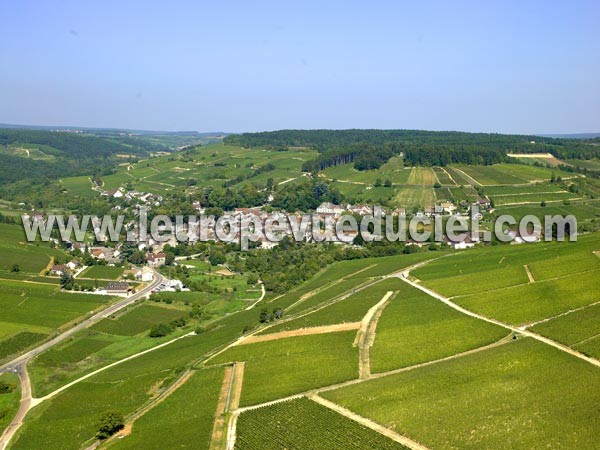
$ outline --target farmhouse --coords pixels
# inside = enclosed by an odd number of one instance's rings
[[[68,270],[67,271],[67,266],[63,265],[55,265],[51,268],[50,273],[50,274],[57,275],[61,276],[67,274]]]
[[[146,282],[150,282],[154,279],[154,275],[153,270],[147,267],[144,267],[141,271],[141,273],[139,277],[141,281]]]
[[[118,189],[113,189],[106,192],[106,194],[108,197],[117,198],[121,198],[124,196],[123,192],[121,188],[116,188]]]
[[[445,237],[444,240],[449,246],[456,250],[471,248],[475,246],[478,240],[474,240],[468,235],[461,239],[452,238],[448,236]]]
[[[91,255],[95,258],[98,259],[102,259],[106,260],[112,257],[112,250],[109,249],[104,247],[90,247],[88,250]]]
[[[153,267],[158,267],[156,266],[164,265],[166,261],[166,256],[164,252],[160,252],[156,253],[147,253],[146,255],[146,259],[149,265]]]
[[[449,202],[442,202],[440,205],[444,212],[451,214],[457,209],[456,205],[453,204],[455,203]]]
[[[517,229],[512,229],[507,232],[507,235],[511,237],[511,244],[516,244],[531,243],[540,242],[541,238],[540,232],[535,230],[531,231],[527,231],[527,233],[523,234]]]
[[[67,263],[67,267],[71,270],[73,271],[77,270],[80,266],[80,264],[78,260],[74,259]]]

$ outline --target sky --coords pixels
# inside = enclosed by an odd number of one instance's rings
[[[0,1],[0,123],[38,125],[239,132],[295,128],[357,128],[454,130],[511,133],[567,133],[600,132],[600,2],[594,1],[322,1],[126,1],[18,1]]]

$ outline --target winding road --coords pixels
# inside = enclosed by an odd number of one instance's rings
[[[58,344],[82,330],[90,327],[149,294],[152,290],[156,288],[161,284],[165,282],[165,278],[154,270],[154,279],[150,284],[139,291],[125,298],[114,303],[58,335],[50,340],[43,343],[37,347],[0,366],[0,373],[5,372],[14,372],[19,376],[21,387],[21,399],[20,406],[14,418],[4,431],[0,438],[0,450],[5,450],[8,444],[16,432],[21,426],[26,415],[31,408],[37,404],[35,399],[32,396],[30,379],[26,367],[29,361],[45,351]]]

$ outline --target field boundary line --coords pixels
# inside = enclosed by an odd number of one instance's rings
[[[457,171],[464,176],[467,181],[471,180],[470,181],[474,184],[472,185],[481,186],[485,186],[479,182],[474,178],[462,170],[457,167],[453,167],[453,169]]]
[[[371,265],[354,272],[346,276],[334,281],[327,284],[314,289],[304,294],[295,302],[290,305],[283,310],[287,311],[293,308],[297,305],[301,303],[319,293],[325,290],[337,285],[353,276],[363,272],[377,265],[377,262]]]
[[[236,430],[239,413],[237,413],[241,396],[243,383],[243,379],[245,367],[245,362],[236,362],[233,367],[232,374],[232,380],[231,391],[234,395],[228,399],[227,411],[233,411],[229,419],[226,432],[226,444],[224,448],[233,450],[235,446],[235,442],[237,437]]]
[[[428,361],[410,366],[402,367],[388,371],[372,374],[370,379],[362,379],[358,378],[317,388],[269,401],[252,405],[241,407],[234,411],[240,414],[245,412],[270,406],[280,403],[293,400],[311,395],[316,395],[322,393],[370,381],[374,379],[382,378],[400,373],[414,370],[459,358],[491,349],[512,342],[512,333],[490,344],[434,360]]]
[[[580,345],[596,339],[599,337],[600,337],[600,333],[599,333],[579,341],[572,344],[570,345],[573,346]]]
[[[578,272],[564,275],[538,280],[536,280],[536,283],[544,283],[558,280],[579,275],[587,274],[592,272],[599,271],[600,273],[600,269],[599,267],[591,269],[585,270]],[[493,289],[486,290],[486,293],[501,291],[526,286],[530,284],[529,282],[525,283],[520,283],[508,286],[501,287]],[[475,295],[480,295],[477,291],[476,293],[472,293],[462,294],[447,297],[449,300],[468,297]],[[415,278],[416,280],[421,281]]]
[[[342,406],[325,399],[315,394],[307,396],[307,398],[322,406],[327,408],[376,432],[413,450],[428,450],[428,448],[405,436],[399,434],[373,421],[355,413]]]
[[[100,368],[66,384],[44,396],[39,398],[32,398],[32,407],[52,398],[67,389],[83,381],[113,367],[137,358],[146,354],[167,346],[181,339],[194,335],[196,332],[190,332],[166,342],[129,356],[127,357]]]
[[[529,283],[535,283],[536,280],[535,279],[528,265],[526,264],[523,266],[525,270],[529,280]]]
[[[274,333],[249,336],[237,343],[238,346],[270,341],[294,337],[306,336],[331,333],[354,330],[360,329],[361,325],[361,322],[348,322],[344,323],[303,328],[294,330],[282,331]]]
[[[213,425],[209,447],[209,450],[215,450],[223,447],[223,431],[225,427],[225,414],[226,414],[231,392],[231,388],[233,380],[233,366],[230,365],[225,368],[223,378],[222,384],[218,399],[216,411],[215,410]]]
[[[541,320],[529,323],[520,327],[523,329],[525,329],[536,326],[536,325],[548,322],[553,320],[570,314],[576,312],[580,311],[593,306],[599,305],[600,301],[598,301],[593,303],[586,305],[573,309],[567,311]]]
[[[378,320],[391,297],[394,295],[394,291],[387,291],[386,293],[380,301],[368,310],[360,323],[358,347],[359,349],[359,378],[363,379],[367,379],[371,377],[370,362],[370,348],[373,344],[373,340]]]
[[[100,446],[111,442],[117,439],[121,439],[131,434],[135,422],[157,406],[173,394],[178,389],[182,386],[195,374],[195,370],[188,369],[173,383],[156,397],[126,417],[124,428],[119,431],[105,440],[97,440],[85,449],[88,450],[92,450]]]
[[[511,331],[534,339],[551,346],[573,356],[600,368],[600,360],[590,357],[567,346],[533,332],[500,321],[474,312],[460,306],[449,299],[434,291],[421,285],[418,283],[408,278],[411,268],[407,268],[402,273],[400,277],[403,281],[427,294],[459,312],[464,314],[504,328]]]

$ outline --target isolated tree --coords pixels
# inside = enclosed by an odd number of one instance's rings
[[[124,418],[122,413],[114,411],[104,412],[100,418],[97,424],[97,428],[98,430],[96,436],[100,439],[105,439],[111,436],[117,432],[124,428]]]
[[[390,179],[386,179],[384,183],[384,186],[390,188],[388,187],[392,187],[392,183]]]
[[[60,280],[60,284],[61,288],[65,290],[69,290],[73,289],[74,284],[74,280],[72,276],[68,274],[64,273],[61,276]]]
[[[380,187],[382,184],[382,182],[380,178],[377,178],[374,184],[375,187]]]
[[[262,310],[259,317],[259,321],[262,323],[266,323],[271,321],[272,319],[272,315],[266,310]]]
[[[21,270],[19,265],[17,264],[13,264],[12,269],[11,267],[11,272],[20,272],[20,270]]]

